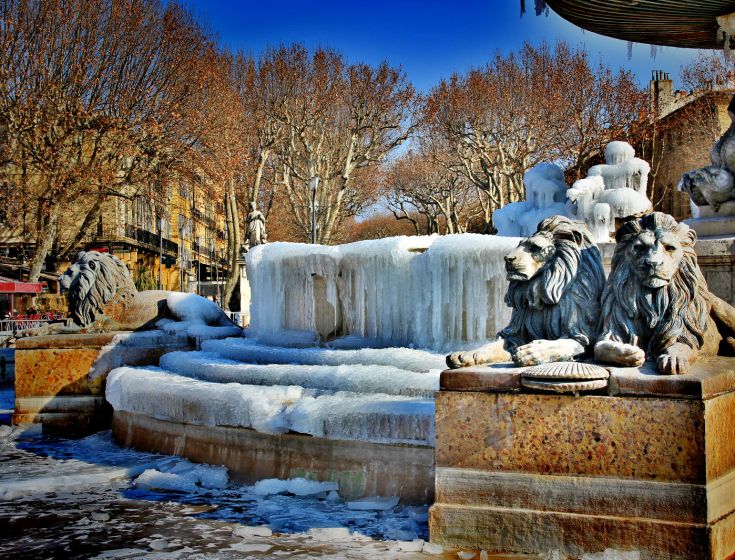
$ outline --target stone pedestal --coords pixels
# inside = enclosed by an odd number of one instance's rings
[[[158,330],[138,333],[118,332],[99,334],[75,334],[32,337],[17,340],[15,355],[15,411],[12,424],[41,423],[44,431],[66,436],[79,436],[110,428],[112,411],[104,396],[105,379],[111,370],[122,365],[157,365],[161,355],[169,351],[190,349],[187,340],[166,335]]]
[[[491,366],[443,372],[436,412],[436,501],[430,512],[431,541],[447,545],[514,553],[544,553],[552,549],[576,556],[605,549],[638,550],[645,559],[726,559],[735,554],[735,359],[711,358],[699,361],[689,376],[657,376],[648,364],[641,370],[612,368],[608,388],[578,396],[535,392],[520,386],[521,368]]]

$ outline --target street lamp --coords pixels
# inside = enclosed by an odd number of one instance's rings
[[[219,287],[218,266],[218,262],[215,251],[215,241],[212,239],[210,242],[210,257],[213,261],[215,276],[215,284],[217,291],[217,299],[219,306],[221,303],[219,300]]]
[[[309,182],[309,185],[311,189],[311,240],[312,244],[316,244],[317,240],[317,219],[316,215],[317,211],[317,204],[316,200],[318,184],[319,184],[319,176],[312,176]]]
[[[179,233],[180,255],[180,260],[179,264],[180,272],[180,291],[183,292],[184,290],[184,265],[185,259],[184,240],[185,226],[182,222],[181,216],[179,219]]]
[[[162,264],[163,242],[163,235],[164,219],[161,215],[158,220],[159,232],[159,256],[158,285],[158,289],[161,290],[163,289],[162,276]]]
[[[202,240],[201,236],[197,236],[197,250],[198,254],[197,263],[197,293],[201,296],[201,268],[202,246]]]

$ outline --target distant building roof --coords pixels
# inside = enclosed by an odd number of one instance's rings
[[[735,1],[730,0],[544,0],[561,17],[583,28],[607,36],[634,42],[677,47],[719,49],[723,47],[723,40],[718,31],[717,17],[735,12]]]

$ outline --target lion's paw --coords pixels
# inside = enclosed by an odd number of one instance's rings
[[[525,345],[518,347],[513,357],[514,362],[519,365],[524,367],[559,361],[571,360],[576,356],[584,352],[584,347],[576,341],[571,339],[547,340],[535,340]]]
[[[446,356],[446,360],[447,366],[451,369],[472,366],[477,364],[476,358],[478,354],[470,352],[455,352]]]
[[[663,374],[671,374],[675,375],[688,373],[690,366],[688,358],[682,356],[663,354],[657,358],[657,370]]]
[[[594,349],[595,358],[601,362],[630,367],[641,367],[645,362],[645,352],[640,348],[634,345],[608,340],[597,342]]]

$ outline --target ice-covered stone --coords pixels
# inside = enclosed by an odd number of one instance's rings
[[[549,163],[539,163],[524,174],[523,180],[526,192],[526,201],[508,203],[497,210],[493,214],[493,221],[499,236],[510,237],[526,237],[532,235],[536,230],[539,223],[545,219],[555,215],[563,215],[571,217],[570,210],[565,203],[567,186],[564,180],[563,170],[557,165]]]
[[[347,502],[347,507],[352,510],[370,510],[385,511],[394,508],[399,502],[400,498],[396,496],[390,497],[369,497]]]
[[[576,219],[583,221],[587,224],[597,242],[609,242],[615,229],[615,218],[624,218],[642,215],[652,210],[652,205],[647,196],[647,183],[650,167],[648,163],[641,159],[635,157],[634,149],[627,142],[613,141],[608,144],[605,151],[606,164],[592,166],[588,171],[588,176],[575,182],[566,194],[572,213]]]
[[[441,351],[471,342],[482,342],[494,337],[507,321],[508,311],[501,302],[506,286],[503,257],[516,244],[516,240],[471,234],[449,236],[403,237],[366,241],[331,247],[286,243],[275,243],[259,246],[248,253],[248,275],[252,289],[251,325],[248,336],[269,344],[285,341],[282,333],[298,331],[317,334],[322,341],[344,335],[382,341],[383,345],[420,347]]]
[[[186,376],[205,381],[220,383],[235,383],[257,385],[296,385],[306,388],[334,391],[346,391],[366,393],[379,393],[412,396],[432,397],[439,388],[440,369],[422,373],[404,370],[391,366],[355,364],[344,365],[248,364],[223,358],[213,352],[171,352],[161,357],[160,364],[162,368]]]
[[[245,539],[255,537],[271,537],[273,533],[270,527],[265,525],[257,526],[247,526],[241,525],[236,527],[233,531],[233,535]]]
[[[253,492],[257,495],[264,496],[287,493],[299,496],[306,496],[338,490],[338,483],[329,481],[324,482],[309,480],[302,478],[295,478],[286,480],[278,479],[266,479],[258,481],[253,488]]]
[[[197,491],[197,486],[192,480],[184,476],[172,473],[163,473],[154,469],[146,469],[136,480],[136,485],[142,486],[153,489],[164,490],[185,493],[193,493]]]

